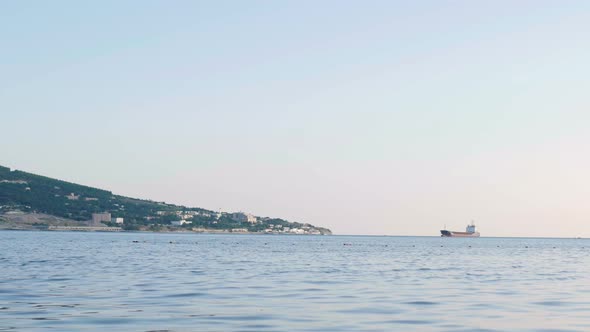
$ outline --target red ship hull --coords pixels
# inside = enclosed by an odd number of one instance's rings
[[[472,232],[474,233],[466,232],[459,232],[455,231],[441,230],[441,236],[444,237],[480,237],[480,233],[478,232]]]

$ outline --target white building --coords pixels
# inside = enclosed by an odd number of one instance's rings
[[[81,195],[75,195],[74,193],[70,193],[72,194],[66,196],[67,199],[70,200],[78,200],[80,196]]]
[[[296,234],[304,234],[306,233],[305,230],[298,228],[294,228],[289,232]]]
[[[28,182],[23,180],[1,180],[0,183],[4,183],[17,184],[28,184]]]
[[[191,224],[192,222],[193,221],[182,220],[179,220],[175,221],[171,221],[171,225],[176,226],[181,226],[185,224]]]
[[[248,214],[241,212],[237,212],[239,213],[232,213],[230,217],[231,217],[232,220],[240,222],[247,222],[253,224],[257,222],[257,218],[254,216],[250,214]]]
[[[123,224],[124,222],[124,218],[118,217],[114,218],[112,218],[111,221],[118,224]]]

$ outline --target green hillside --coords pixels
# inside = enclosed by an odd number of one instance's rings
[[[212,211],[200,208],[194,208],[115,195],[109,191],[63,181],[0,166],[0,213],[17,210],[33,213],[42,213],[78,221],[91,221],[93,213],[109,212],[113,218],[124,218],[124,229],[146,229],[156,230],[169,226],[172,221],[184,219],[191,222],[178,227],[189,229],[194,228],[220,230],[245,229],[250,232],[275,231],[280,233],[284,229],[305,229],[306,233],[319,234],[331,234],[328,229],[307,224],[290,222],[279,218],[257,217],[254,223],[240,220],[230,213]]]

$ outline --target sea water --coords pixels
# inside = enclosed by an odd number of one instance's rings
[[[590,331],[590,240],[576,239],[396,237],[243,235],[119,233],[33,232],[2,231],[0,235],[0,331],[267,331]]]

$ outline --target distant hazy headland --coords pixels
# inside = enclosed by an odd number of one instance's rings
[[[0,229],[72,230],[77,231],[120,231],[124,230],[168,232],[172,231],[195,232],[213,232],[327,235],[332,233],[329,229],[304,223],[292,222],[278,218],[262,217],[240,212],[230,213],[176,205],[115,195],[109,191],[63,181],[0,166]]]

